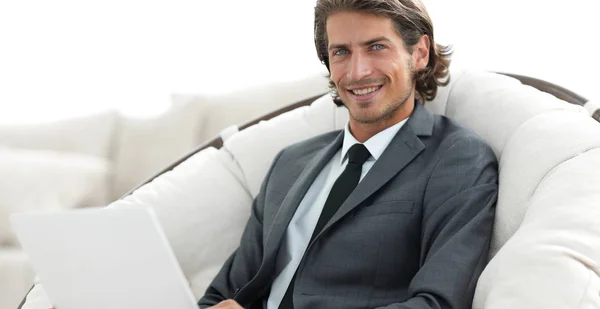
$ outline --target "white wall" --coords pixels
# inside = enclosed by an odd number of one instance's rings
[[[128,113],[146,114],[160,111],[169,104],[169,97],[172,92],[217,92],[235,88],[245,87],[275,79],[292,79],[299,74],[307,74],[320,68],[312,46],[312,10],[315,4],[299,1],[171,1],[143,1],[121,0],[91,1],[52,1],[36,0],[0,1],[0,122],[26,122],[86,113],[112,107],[116,107]]]
[[[600,44],[600,1],[596,0],[503,0],[499,1],[483,0],[425,0],[433,18],[437,34],[442,41],[452,43],[455,47],[455,65],[460,67],[479,68],[495,71],[509,72],[541,78],[572,90],[590,99],[600,99],[596,91],[600,62],[598,55]]]
[[[73,116],[115,107],[129,114],[144,115],[156,113],[166,108],[172,92],[220,92],[235,88],[243,88],[277,79],[291,80],[323,69],[316,58],[313,45],[313,14],[314,0],[145,1],[121,0],[86,1],[0,0],[0,123],[32,122]],[[531,75],[557,83],[589,97],[597,97],[594,90],[595,73],[600,69],[597,58],[598,0],[545,1],[539,0],[425,0],[434,21],[438,41],[455,45],[455,66],[470,67]]]

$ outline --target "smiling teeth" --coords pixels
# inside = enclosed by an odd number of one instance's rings
[[[368,88],[362,89],[352,90],[352,93],[356,95],[366,95],[376,91],[380,88],[378,87],[370,87],[372,88]]]

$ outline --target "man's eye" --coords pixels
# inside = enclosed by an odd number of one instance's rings
[[[335,50],[334,55],[343,55],[347,54],[347,50],[343,49],[341,49],[336,51]]]
[[[373,45],[372,46],[372,50],[381,50],[385,49],[385,46],[381,44],[375,44]]]

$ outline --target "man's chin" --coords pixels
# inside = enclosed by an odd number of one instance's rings
[[[360,112],[356,113],[350,112],[350,117],[356,122],[362,124],[371,124],[379,122],[383,117],[380,115],[372,113],[366,113]]]

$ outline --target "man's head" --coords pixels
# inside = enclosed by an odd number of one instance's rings
[[[434,42],[432,21],[420,0],[318,0],[315,10],[315,44],[320,59],[330,71],[330,84],[336,103],[344,103],[351,113],[352,118],[360,123],[373,123],[395,115],[405,102],[415,99],[415,94],[421,99],[434,99],[438,85],[445,85],[447,81],[451,50]]]

